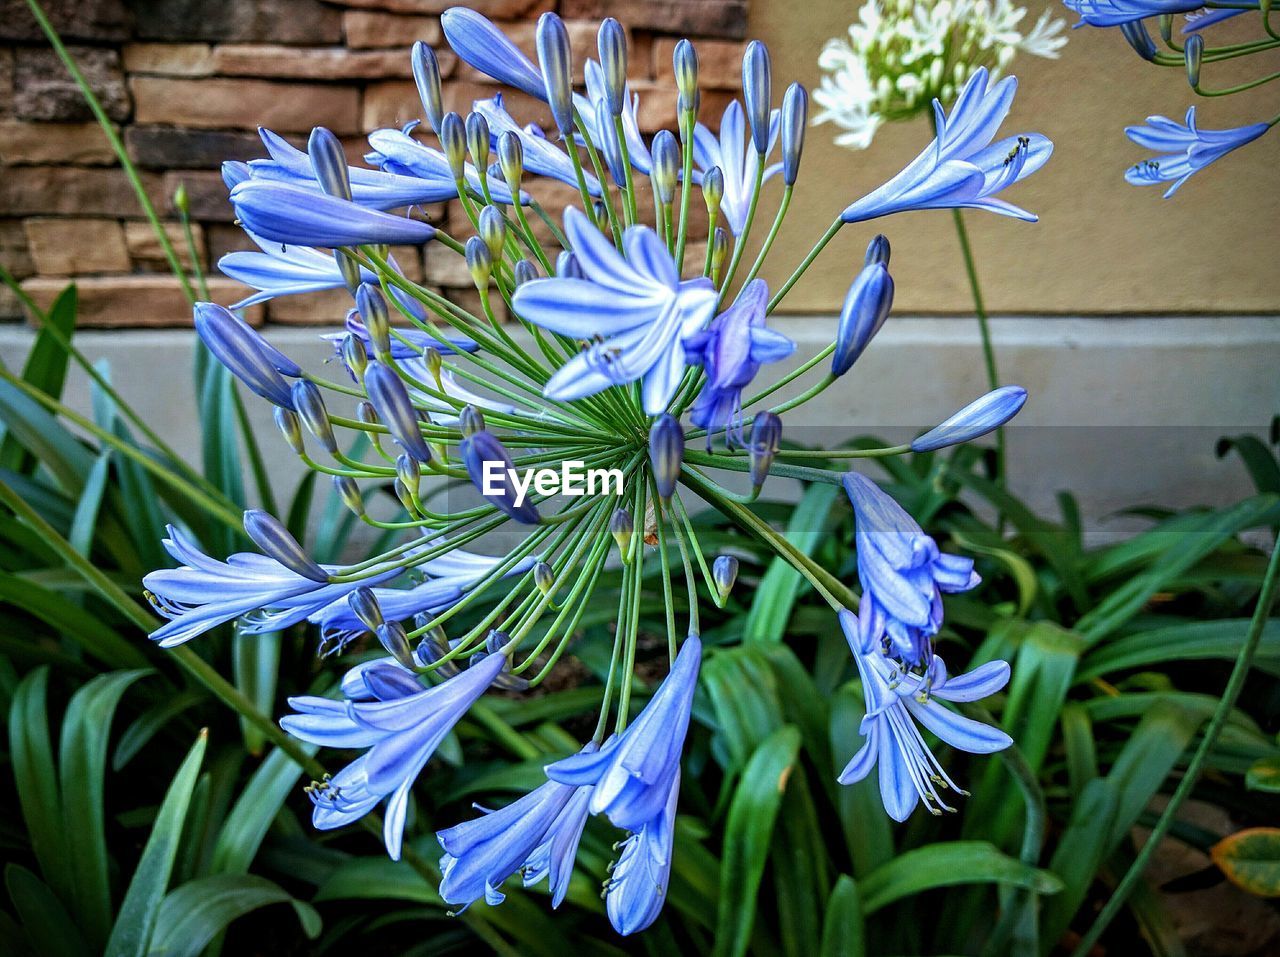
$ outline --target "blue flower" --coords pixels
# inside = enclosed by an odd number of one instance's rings
[[[739,237],[745,227],[759,169],[760,154],[746,142],[748,135],[743,108],[736,99],[726,107],[721,120],[718,137],[702,124],[697,124],[694,133],[694,158],[699,170],[703,172],[719,166],[724,178],[724,194],[720,207],[732,233]],[[777,110],[770,114],[767,156],[773,149],[778,137],[779,121]],[[763,178],[768,180],[782,170],[782,163],[775,163],[765,168]]]
[[[419,565],[419,569],[429,579],[412,588],[374,588],[373,594],[385,619],[389,621],[402,621],[420,613],[437,614],[454,605],[468,589],[503,562],[506,558],[486,556],[456,549]],[[309,620],[321,628],[321,649],[339,653],[348,642],[367,633],[368,629],[356,615],[344,597],[310,615]],[[521,574],[531,568],[537,559],[531,556],[516,562],[503,577]]]
[[[589,813],[588,807],[592,791],[591,787],[578,787],[544,834],[542,840],[530,853],[524,862],[523,886],[530,887],[547,878],[553,906],[558,908],[566,896],[573,871],[577,850]],[[592,742],[583,749],[583,753],[593,752],[597,746]]]
[[[233,308],[241,309],[281,296],[308,293],[346,287],[345,279],[333,256],[305,246],[283,246],[247,232],[248,236],[262,251],[241,250],[225,254],[218,260],[218,268],[227,276],[254,288],[257,292],[234,304]],[[376,277],[362,269],[362,278],[376,282]]]
[[[1204,6],[1203,0],[1130,0],[1064,0],[1064,5],[1080,15],[1082,23],[1098,27],[1110,27],[1147,18],[1170,14],[1191,12]]]
[[[532,173],[554,179],[576,187],[578,182],[574,166],[566,152],[546,138],[538,128],[532,125],[521,128],[505,109],[503,98],[500,92],[490,99],[474,101],[473,110],[487,120],[492,143],[496,145],[499,136],[509,131],[518,137],[523,151],[523,168]],[[584,170],[583,175],[590,195],[597,196],[601,195],[601,185],[593,175]]]
[[[940,552],[936,544],[904,510],[873,481],[854,471],[845,474],[842,481],[855,513],[855,543],[858,571],[863,591],[860,613],[870,630],[887,635],[896,655],[909,666],[928,664],[932,657],[931,637],[937,633],[942,621],[941,592],[963,592],[976,586],[981,579],[973,570],[973,560]]]
[[[369,244],[412,245],[425,243],[435,236],[435,228],[425,223],[382,212],[299,185],[254,178],[239,184],[231,190],[230,197],[238,219],[247,230],[269,241],[291,245],[335,247]]]
[[[487,904],[498,905],[506,898],[498,888],[510,877],[522,868],[540,845],[571,797],[578,789],[551,780],[526,795],[501,809],[437,832],[437,838],[445,852],[440,861],[441,876],[440,895],[446,903],[466,907],[483,896]]]
[[[615,826],[634,832],[653,820],[671,804],[673,787],[679,773],[681,752],[687,729],[700,665],[702,644],[698,636],[691,633],[682,645],[669,674],[643,711],[622,733],[609,739],[597,753],[580,753],[547,766],[547,777],[565,784],[595,786],[588,807],[592,814],[604,813]]]
[[[594,394],[609,387],[642,380],[643,409],[650,415],[660,414],[674,396],[686,365],[680,342],[702,328],[714,313],[717,295],[711,280],[702,278],[682,282],[670,253],[651,228],[631,226],[624,235],[625,259],[580,211],[570,207],[564,214],[565,229],[585,278],[550,278],[530,281],[517,289],[511,301],[515,311],[530,323],[593,343],[567,361],[547,381],[543,394],[551,399],[568,400]]]
[[[434,687],[404,696],[378,701],[342,701],[310,696],[289,698],[289,704],[297,713],[281,718],[281,727],[302,741],[326,747],[369,749],[328,781],[311,787],[314,827],[324,830],[340,827],[362,817],[385,798],[388,802],[383,835],[390,858],[399,860],[411,786],[443,739],[504,668],[506,656],[491,653],[459,674]]]
[[[678,770],[669,783],[666,800],[661,810],[629,836],[623,844],[620,856],[610,874],[605,893],[606,910],[613,927],[624,936],[644,930],[656,920],[664,903],[668,887],[673,852],[676,809],[681,775]]]
[[[603,69],[597,61],[589,59],[583,64],[587,95],[575,97],[580,117],[593,144],[608,156],[616,157],[618,163],[610,162],[610,172],[620,186],[625,179],[625,171],[621,169],[621,155],[612,113],[608,111],[608,92]],[[631,92],[629,85],[625,90],[621,115],[624,139],[632,167],[645,175],[652,169],[652,156],[641,135],[638,120],[639,97]]]
[[[520,90],[537,99],[546,101],[546,92],[541,71],[499,28],[481,14],[464,7],[452,7],[444,12],[440,18],[445,38],[456,54],[467,64],[502,83]]]
[[[939,786],[959,794],[966,794],[947,774],[922,737],[917,722],[953,748],[971,753],[985,754],[1001,750],[1013,743],[1007,733],[950,711],[934,699],[962,702],[977,701],[1003,688],[1011,671],[1005,661],[991,661],[964,675],[949,679],[937,658],[926,677],[902,671],[877,648],[878,642],[860,619],[846,610],[839,612],[839,620],[855,658],[863,687],[866,712],[859,728],[866,741],[837,778],[844,785],[856,783],[878,766],[881,798],[887,813],[896,821],[905,821],[921,799],[933,815],[951,809],[939,794]]]
[[[164,547],[182,567],[152,571],[142,580],[153,607],[170,620],[148,636],[162,647],[177,646],[223,623],[240,617],[242,632],[261,633],[280,630],[345,597],[356,588],[382,583],[400,573],[399,569],[356,582],[321,583],[307,579],[270,558],[256,553],[236,553],[223,562],[209,557],[180,530],[170,525]],[[341,567],[319,566],[331,575],[341,573]]]
[[[908,166],[888,182],[844,209],[841,219],[848,224],[908,210],[965,207],[982,209],[1034,222],[1037,216],[995,197],[996,193],[1036,172],[1050,156],[1053,146],[1047,138],[1037,133],[1021,134],[990,142],[1009,111],[1016,91],[1016,77],[1005,77],[989,89],[987,68],[979,68],[962,89],[948,118],[937,99],[934,103],[938,133],[934,141]]]
[[[761,364],[780,360],[792,354],[796,346],[787,337],[764,326],[769,295],[768,285],[761,279],[755,279],[743,288],[730,308],[714,318],[708,327],[685,340],[684,345],[687,361],[705,366],[706,379],[691,412],[691,422],[708,430],[707,444],[711,444],[712,432],[723,428],[729,432],[728,438],[741,442],[741,392],[754,378]]]
[[[1129,127],[1124,131],[1134,143],[1162,155],[1137,163],[1126,172],[1126,180],[1132,185],[1152,185],[1162,182],[1173,182],[1163,196],[1171,197],[1191,175],[1216,161],[1228,153],[1255,140],[1270,129],[1268,123],[1260,123],[1224,130],[1203,130],[1196,126],[1196,109],[1194,105],[1187,110],[1185,125],[1162,116],[1147,117],[1146,125]]]
[[[421,363],[424,352],[428,349],[434,349],[442,355],[450,355],[462,352],[472,353],[478,351],[479,345],[470,338],[458,336],[446,337],[444,342],[427,332],[411,328],[396,328],[396,334],[390,341],[392,358],[400,362],[410,376],[421,381],[431,381],[431,376],[423,364],[420,369],[415,363]],[[342,332],[324,333],[319,338],[332,342],[340,357],[342,341],[349,335],[354,336],[365,348],[366,355],[371,358],[376,355],[368,329],[356,310],[348,313]],[[415,315],[422,305],[415,300],[411,300],[416,308],[411,310]],[[443,379],[451,374],[445,369],[441,374]],[[393,288],[391,293],[396,294],[398,290]]]
[[[518,488],[514,476],[515,469],[510,454],[500,440],[487,430],[481,429],[463,437],[459,444],[459,451],[465,468],[472,482],[485,499],[515,520],[524,524],[535,524],[540,520],[537,508],[528,496],[529,487]]]
[[[302,373],[300,367],[239,318],[222,306],[213,303],[197,302],[193,309],[194,326],[198,336],[214,356],[252,392],[282,408],[293,409],[292,391],[283,377],[299,377]]]
[[[424,197],[429,184],[436,199],[417,199],[394,204],[400,206],[454,199],[457,195],[457,187],[452,170],[444,153],[420,143],[409,136],[407,130],[378,129],[368,135],[371,150],[364,158],[382,170],[378,175],[393,176],[398,180],[417,181]],[[509,203],[513,201],[512,194],[500,177],[489,176],[486,184],[494,202]],[[484,198],[479,173],[471,163],[464,164],[464,179],[473,197],[483,202]],[[353,193],[357,187],[353,179]]]

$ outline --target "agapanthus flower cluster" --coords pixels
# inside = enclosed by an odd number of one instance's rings
[[[828,39],[818,59],[823,76],[813,98],[820,110],[814,122],[831,122],[843,129],[834,142],[855,149],[867,149],[882,123],[926,114],[934,98],[948,105],[979,68],[985,68],[993,81],[1001,77],[1018,52],[1055,59],[1066,42],[1064,21],[1044,12],[1028,30],[1025,26],[1026,9],[1008,0],[869,0],[859,9],[858,20],[849,27],[847,36]]]
[[[916,725],[958,748],[986,753],[1009,740],[939,703],[974,700],[1004,684],[1008,668],[996,662],[951,680],[933,645],[945,617],[941,596],[976,585],[972,561],[945,553],[868,477],[789,465],[781,416],[847,375],[889,316],[894,291],[885,236],[873,238],[827,347],[779,378],[775,371],[796,347],[770,320],[787,293],[841,227],[905,210],[969,206],[1034,220],[997,195],[1042,165],[1051,145],[1035,132],[996,139],[1015,89],[976,70],[918,159],[883,187],[835,212],[832,227],[777,290],[759,276],[787,210],[801,162],[809,98],[797,83],[775,99],[768,50],[753,42],[743,61],[743,90],[712,130],[699,120],[696,49],[685,40],[676,47],[674,129],[642,137],[627,76],[625,32],[607,19],[579,91],[565,25],[552,13],[538,20],[536,59],[517,47],[481,14],[455,7],[441,17],[452,52],[476,69],[547,104],[555,126],[544,130],[508,112],[501,94],[476,102],[467,117],[444,111],[436,54],[422,43],[411,54],[425,122],[371,132],[365,165],[353,165],[331,132],[317,127],[303,150],[263,130],[268,158],[228,163],[223,172],[238,219],[261,250],[228,254],[221,267],[254,290],[231,308],[201,302],[194,317],[200,341],[246,388],[271,404],[285,445],[304,465],[331,478],[334,494],[361,522],[399,537],[387,550],[354,564],[318,564],[283,523],[260,509],[245,513],[245,533],[256,549],[217,559],[176,526],[165,544],[180,567],[151,572],[144,586],[164,622],[151,637],[169,647],[234,621],[245,635],[315,624],[319,651],[354,662],[331,695],[293,697],[282,727],[302,741],[348,753],[342,770],[310,786],[316,828],[338,828],[382,807],[387,853],[399,858],[412,816],[412,789],[445,739],[490,688],[518,692],[540,684],[569,647],[607,567],[620,577],[614,644],[595,732],[575,755],[547,754],[544,784],[505,806],[439,831],[442,898],[455,908],[500,903],[509,878],[549,887],[553,907],[564,901],[583,829],[595,815],[621,837],[603,892],[608,918],[623,935],[647,928],[663,908],[673,856],[683,751],[703,654],[698,603],[723,604],[738,578],[738,557],[703,555],[685,501],[694,498],[740,518],[773,472],[846,485],[854,509],[861,603],[854,588],[797,562],[846,629],[867,700],[866,745],[841,778],[850,782],[878,765],[886,811],[901,820],[919,800],[939,812],[949,780]],[[325,333],[335,358],[320,371],[303,369],[242,319],[241,309],[270,297],[348,289],[352,305],[343,327]],[[665,615],[670,671],[642,709],[631,700],[646,566],[685,575],[689,609]],[[1009,421],[1027,397],[1010,385],[979,398],[906,446],[831,451],[833,459],[925,452],[977,438]],[[406,277],[389,247],[431,243],[433,256],[458,256],[475,282],[478,305],[469,309]],[[451,235],[421,219],[419,205],[457,198],[470,232]],[[540,177],[576,185],[582,205],[548,211],[538,200]],[[773,392],[816,368],[819,380],[798,399],[770,404]],[[765,522],[743,522],[743,529],[783,556],[795,555]],[[573,468],[597,473],[578,496],[548,478]],[[730,493],[714,476],[746,473],[752,493]],[[398,514],[373,507],[376,491],[392,491]],[[695,217],[705,217],[706,247],[689,242]],[[764,233],[753,261],[743,254]]]
[[[1204,83],[1205,65],[1268,53],[1280,48],[1280,33],[1271,22],[1270,6],[1255,2],[1207,3],[1197,0],[1062,0],[1066,6],[1081,16],[1076,25],[1118,29],[1137,55],[1153,64],[1178,70],[1196,95],[1212,98],[1246,92],[1280,80],[1280,72],[1268,72],[1234,86],[1215,88]],[[1254,141],[1280,123],[1280,113],[1267,120],[1232,128],[1208,129],[1198,125],[1195,105],[1189,107],[1182,123],[1161,115],[1148,116],[1144,124],[1127,127],[1124,132],[1135,144],[1155,153],[1131,166],[1124,175],[1129,183],[1140,186],[1168,184],[1163,196],[1170,199],[1191,176],[1235,150]],[[1255,18],[1260,32],[1254,41],[1209,46],[1205,37],[1216,24],[1245,15]],[[1148,24],[1154,20],[1165,48],[1162,52],[1153,38]],[[1174,16],[1185,13],[1181,28],[1175,33]]]

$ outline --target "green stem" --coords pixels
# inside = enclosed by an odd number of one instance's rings
[[[1207,726],[1202,739],[1183,776],[1142,848],[1098,915],[1073,952],[1072,957],[1086,957],[1135,889],[1152,857],[1172,826],[1178,811],[1195,787],[1206,762],[1227,722],[1244,685],[1276,597],[1276,587],[1280,574],[1280,545],[1273,550],[1246,636],[1222,696]]]

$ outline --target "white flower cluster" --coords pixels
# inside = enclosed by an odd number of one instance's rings
[[[846,37],[828,40],[818,60],[824,75],[812,98],[821,109],[814,123],[832,122],[845,130],[834,142],[857,150],[868,147],[882,122],[911,117],[928,108],[934,97],[947,105],[976,69],[985,66],[996,80],[1018,51],[1054,59],[1066,41],[1064,21],[1045,11],[1028,33],[1022,34],[1018,27],[1028,11],[1007,0],[868,0]]]

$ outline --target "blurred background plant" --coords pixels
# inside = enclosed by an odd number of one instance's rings
[[[219,365],[198,352],[193,375],[204,438],[199,466],[184,463],[114,389],[109,372],[75,347],[76,293],[70,287],[46,313],[24,368],[0,371],[0,617],[0,692],[8,719],[3,936],[33,954],[324,953],[356,948],[372,953],[675,953],[835,955],[929,953],[1050,954],[1075,949],[1109,899],[1125,905],[1100,938],[1107,953],[1273,953],[1278,923],[1264,903],[1233,900],[1232,924],[1186,942],[1186,901],[1229,883],[1259,898],[1280,894],[1276,790],[1280,788],[1280,628],[1269,616],[1272,595],[1265,551],[1280,523],[1279,435],[1225,437],[1217,451],[1240,458],[1257,494],[1225,509],[1134,509],[1149,527],[1127,541],[1090,548],[1074,498],[1063,493],[1058,516],[1035,516],[1000,487],[979,447],[917,455],[887,464],[886,487],[945,548],[978,557],[983,587],[950,600],[942,642],[955,671],[997,657],[1012,661],[1014,682],[990,705],[1017,746],[977,767],[958,767],[975,792],[958,814],[892,826],[879,810],[874,781],[838,788],[835,764],[854,751],[863,700],[843,638],[796,574],[712,514],[695,516],[700,541],[741,557],[739,584],[723,611],[703,619],[707,657],[694,713],[669,908],[649,932],[624,942],[612,935],[593,879],[610,857],[611,832],[589,826],[566,907],[552,920],[543,894],[512,889],[503,907],[476,906],[453,918],[436,893],[434,824],[456,820],[470,802],[502,803],[539,781],[543,763],[570,752],[594,719],[595,683],[607,669],[618,577],[605,575],[599,613],[584,615],[565,680],[534,695],[498,695],[470,713],[415,790],[416,818],[403,862],[391,862],[369,834],[312,832],[302,782],[324,771],[268,718],[284,695],[324,692],[366,649],[318,662],[303,630],[243,637],[226,628],[196,645],[159,654],[143,637],[156,623],[137,591],[141,574],[158,564],[164,516],[176,513],[206,547],[226,553],[241,547],[240,512],[251,501],[276,510],[319,562],[336,560],[354,517],[308,477],[286,503],[273,497],[233,386]],[[761,502],[756,510],[831,574],[852,574],[852,518],[835,486],[805,487],[797,503]],[[1142,835],[1182,783],[1166,827],[1198,863],[1170,882],[1144,870]],[[666,666],[658,569],[651,566],[653,605],[643,606],[640,657]],[[83,415],[62,403],[63,385],[73,373],[94,381],[93,411]],[[1239,699],[1219,707],[1230,677]]]

